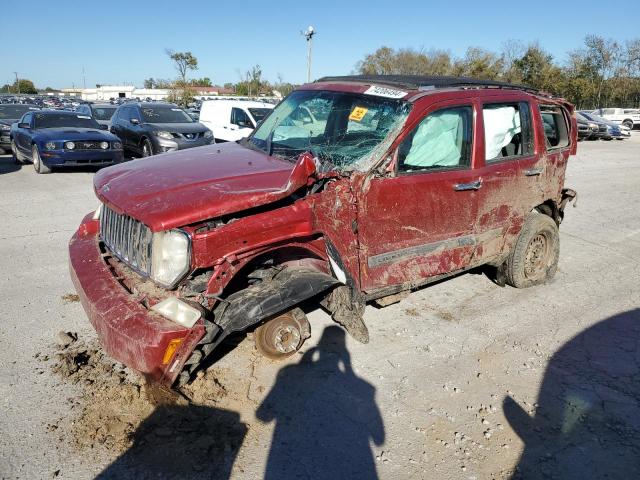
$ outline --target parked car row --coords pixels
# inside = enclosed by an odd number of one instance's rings
[[[577,111],[575,114],[578,125],[578,135],[580,140],[588,139],[593,140],[601,139],[606,140],[610,140],[614,139],[621,140],[630,137],[631,133],[629,128],[624,125],[618,124],[599,116],[589,111]]]

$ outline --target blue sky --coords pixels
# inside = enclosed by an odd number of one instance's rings
[[[592,33],[620,40],[640,37],[640,1],[608,2],[585,0],[579,2],[538,0],[534,2],[480,1],[383,1],[351,2],[343,0],[260,2],[249,0],[231,2],[158,0],[152,1],[128,0],[77,1],[65,0],[3,0],[1,10],[0,44],[4,46],[0,69],[0,85],[13,81],[15,70],[21,77],[32,79],[39,88],[82,86],[84,66],[87,85],[132,83],[140,87],[145,77],[172,78],[176,75],[164,51],[169,48],[179,51],[189,50],[198,58],[200,69],[191,76],[208,76],[217,84],[239,81],[239,72],[260,63],[265,78],[274,81],[279,73],[287,82],[300,83],[306,79],[306,44],[299,32],[312,24],[318,33],[314,40],[313,77],[351,73],[357,61],[380,46],[444,49],[461,56],[469,45],[498,51],[505,40],[537,41],[562,62],[567,51],[581,46],[585,34]]]

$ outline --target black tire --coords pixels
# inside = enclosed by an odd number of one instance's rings
[[[505,272],[507,283],[516,288],[525,288],[542,284],[552,279],[556,272],[559,258],[560,247],[558,226],[553,219],[543,213],[533,212],[527,218],[514,247],[507,260]]]
[[[18,164],[19,165],[23,165],[24,161],[21,155],[18,151],[14,141],[12,138],[11,143],[11,150],[14,163]]]
[[[627,127],[631,130],[633,129],[634,125],[633,121],[631,120],[624,120],[621,124]]]
[[[35,171],[39,174],[47,174],[51,173],[51,168],[47,166],[42,162],[38,148],[35,144],[32,147],[32,160],[34,167]]]
[[[144,139],[142,145],[142,157],[148,157],[154,155],[152,143],[147,139]]]

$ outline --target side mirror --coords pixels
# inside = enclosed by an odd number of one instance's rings
[[[23,129],[30,129],[30,124],[27,122],[20,122],[22,123],[18,123],[18,128]]]
[[[103,130],[108,130],[108,125],[104,124],[100,124],[100,129]]]
[[[131,124],[135,125],[139,125],[140,123],[140,121],[136,118],[131,118],[130,121]]]

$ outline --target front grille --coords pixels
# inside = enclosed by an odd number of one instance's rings
[[[103,205],[100,217],[100,236],[106,247],[117,257],[133,269],[146,276],[150,275],[151,269],[152,232],[147,226],[129,216],[116,213],[105,205]]]
[[[200,137],[204,135],[204,133],[200,132],[196,132],[198,133],[184,133],[180,134],[181,136],[187,140],[196,140],[200,138]]]
[[[607,126],[605,125],[600,125],[599,128],[599,132],[604,133],[608,132],[607,131]]]
[[[75,146],[75,150],[102,150],[101,146],[99,145],[103,142],[101,141],[74,141]]]

